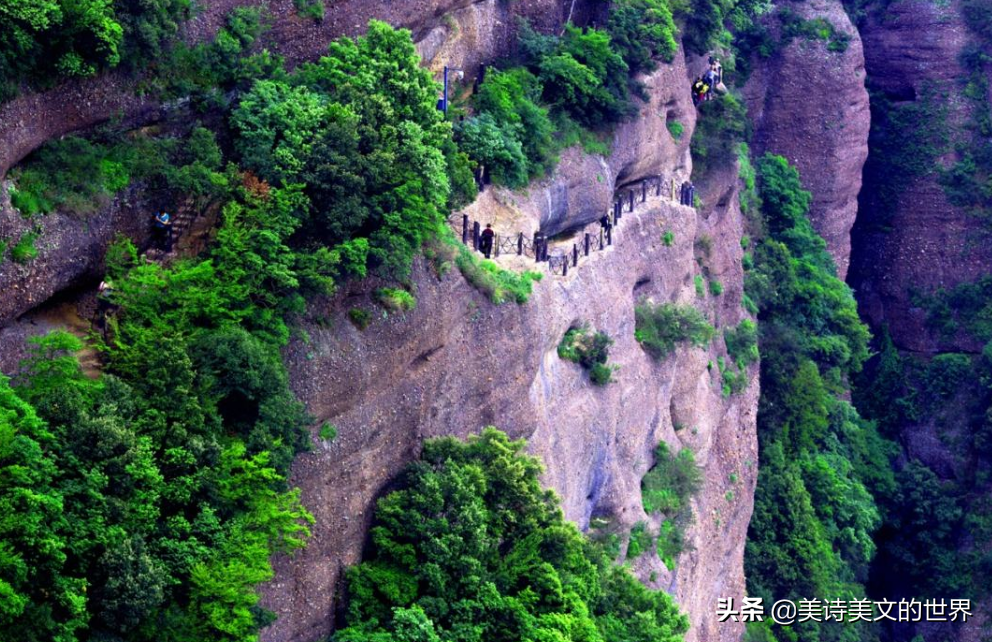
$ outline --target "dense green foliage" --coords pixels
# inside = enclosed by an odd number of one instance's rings
[[[942,338],[950,339],[962,332],[982,342],[992,341],[992,276],[985,276],[974,281],[959,284],[949,289],[939,288],[930,294],[915,293],[913,303],[927,311],[927,322],[930,327],[938,332]]]
[[[541,81],[543,99],[554,108],[560,109],[583,126],[596,127],[619,121],[632,113],[632,107],[629,102],[627,81],[629,70],[621,55],[612,47],[609,33],[591,28],[583,29],[568,25],[561,37],[540,34],[526,27],[521,34],[521,43],[525,64]]]
[[[489,73],[473,97],[475,114],[456,125],[456,138],[460,148],[498,184],[519,188],[553,170],[559,150],[581,141],[588,152],[606,154],[610,152],[589,131],[600,130],[626,118],[635,111],[629,96],[631,87],[639,89],[632,79],[634,73],[653,69],[657,59],[670,60],[676,49],[671,12],[664,0],[624,0],[612,7],[608,27],[604,30],[567,25],[562,35],[543,35],[523,23],[520,36],[520,65]]]
[[[877,421],[882,432],[896,439],[907,426],[931,425],[954,463],[952,475],[942,470],[943,475],[912,459],[897,475],[895,488],[878,498],[887,518],[877,537],[879,555],[870,575],[875,592],[933,597],[953,593],[980,599],[989,593],[982,579],[988,572],[992,559],[985,551],[992,536],[992,508],[986,500],[991,479],[987,471],[992,451],[992,349],[987,345],[981,356],[950,352],[927,359],[917,355],[899,353],[886,331],[881,338],[877,355],[856,382],[854,401],[863,412]]]
[[[611,640],[676,642],[689,627],[667,593],[645,589],[626,569],[618,567],[563,518],[554,495],[539,486],[540,463],[521,453],[524,442],[512,442],[496,429],[488,429],[464,443],[448,438],[426,442],[420,459],[401,476],[395,489],[379,501],[364,562],[348,570],[347,627],[334,634],[338,642],[405,640],[501,641],[578,639],[592,642]]]
[[[656,59],[671,62],[678,48],[676,41],[676,27],[668,0],[617,0],[611,8],[607,29],[614,47],[619,52],[632,73],[649,72],[656,68]]]
[[[158,57],[169,39],[175,35],[181,22],[189,17],[192,3],[188,0],[30,0],[9,2],[0,11],[0,102],[16,94],[20,81],[43,85],[60,78],[94,75],[99,69],[117,66],[125,61],[132,65]]]
[[[539,177],[553,168],[556,143],[553,139],[555,128],[550,118],[548,109],[539,105],[542,89],[539,80],[527,69],[518,67],[503,71],[490,72],[474,97],[474,105],[481,118],[490,118],[501,130],[501,136],[508,139],[510,147],[518,147],[525,160],[526,177],[530,179]],[[485,157],[473,155],[460,141],[461,148],[480,163],[487,164]],[[499,182],[504,182],[502,177],[494,174],[493,178]],[[509,182],[504,183],[510,186],[516,186]],[[507,176],[512,180],[514,173]]]
[[[134,181],[145,181],[149,188],[172,189],[190,196],[208,197],[222,194],[227,186],[220,150],[212,132],[201,127],[195,127],[185,142],[175,138],[126,137],[117,132],[107,131],[88,139],[72,136],[48,142],[11,173],[16,186],[11,192],[11,202],[26,217],[58,211],[72,214],[87,215],[104,208],[115,195]]]
[[[827,42],[827,50],[834,52],[845,52],[850,41],[850,36],[838,31],[831,22],[823,18],[817,18],[809,20],[802,18],[786,7],[779,11],[777,15],[781,23],[781,41],[780,46],[784,46],[790,43],[793,39],[798,37],[810,40],[819,40]]]
[[[824,599],[864,595],[864,584],[876,547],[871,537],[882,520],[873,496],[892,492],[895,484],[890,464],[893,447],[843,399],[847,377],[859,371],[867,356],[868,332],[858,318],[854,298],[845,284],[837,278],[832,260],[806,216],[811,196],[802,187],[797,171],[783,158],[766,154],[758,164],[762,237],[757,242],[753,267],[746,275],[746,290],[759,308],[762,392],[758,418],[760,469],[745,559],[749,593],[767,600],[796,599],[812,595]],[[865,624],[809,622],[790,627],[772,627],[780,640],[871,640],[875,632]],[[727,345],[740,354],[737,334]]]
[[[82,343],[63,332],[39,340],[13,387],[0,381],[0,503],[15,508],[0,523],[2,537],[0,640],[252,641],[273,616],[257,606],[256,585],[271,579],[271,555],[301,547],[312,519],[285,483],[294,455],[308,446],[310,419],[291,392],[279,350],[290,340],[289,320],[304,310],[307,295],[331,293],[340,280],[375,270],[403,277],[425,241],[448,248],[451,234],[443,224],[450,199],[449,177],[460,163],[449,128],[434,107],[436,85],[420,67],[408,33],[373,22],[366,37],[333,43],[328,56],[289,75],[265,65],[249,67],[241,54],[254,12],[237,13],[213,45],[172,52],[203,63],[229,45],[231,66],[195,79],[181,70],[163,86],[178,78],[200,92],[221,75],[241,101],[231,117],[233,149],[250,172],[228,163],[212,132],[198,126],[156,138],[65,139],[21,169],[18,202],[38,204],[31,214],[79,203],[81,211],[140,177],[151,186],[224,202],[217,236],[200,256],[162,265],[139,260],[136,247],[122,240],[107,253],[107,269],[114,286],[102,342],[104,376],[95,380],[84,377],[74,356]],[[514,276],[470,255],[462,271],[479,270],[494,299],[525,300],[535,275]],[[411,309],[414,301],[404,289],[384,287],[376,295],[383,304],[397,310]],[[649,596],[640,598],[641,609],[672,614],[672,631],[685,626],[669,603]],[[637,588],[605,571],[602,580],[626,594]],[[440,260],[460,263],[465,255],[456,252]],[[323,428],[321,439],[333,439],[333,429]],[[243,73],[259,76],[250,86]]]
[[[703,314],[693,307],[670,304],[652,304],[648,302],[642,302],[635,307],[635,319],[636,323],[635,338],[654,358],[663,358],[672,352],[678,343],[686,342],[698,347],[703,347],[711,340],[715,333],[714,329],[707,321]]]
[[[346,270],[362,277],[370,266],[387,276],[408,277],[412,259],[426,239],[437,236],[446,216],[450,189],[444,152],[451,129],[435,106],[436,85],[428,71],[422,68],[408,32],[394,30],[386,24],[373,21],[364,37],[337,40],[319,62],[303,64],[286,80],[258,80],[232,114],[232,125],[238,133],[236,145],[244,165],[272,184],[302,183],[307,212],[301,232],[311,242],[340,253]]]
[[[700,489],[702,482],[702,471],[696,463],[693,451],[685,447],[676,455],[671,454],[665,442],[660,442],[655,449],[655,463],[641,481],[642,502],[646,513],[661,513],[672,517],[688,507],[689,498]]]
[[[179,41],[160,57],[151,67],[151,73],[143,80],[146,88],[163,99],[189,98],[194,108],[204,112],[229,109],[232,96],[238,95],[259,78],[283,78],[285,74],[281,58],[263,50],[255,55],[251,53],[252,46],[267,27],[267,16],[260,6],[245,6],[232,9],[227,15],[223,26],[212,41],[189,45]]]
[[[740,99],[729,93],[700,104],[697,126],[691,141],[691,149],[694,161],[693,172],[694,176],[705,174],[709,169],[726,166],[733,162],[739,144],[748,139],[750,135],[746,109]]]
[[[647,552],[651,547],[653,543],[653,539],[648,530],[648,525],[644,522],[639,522],[632,527],[629,537],[628,546],[626,553],[626,559],[633,560]]]
[[[612,373],[616,367],[607,365],[609,353],[609,348],[613,343],[612,337],[603,332],[591,332],[587,326],[572,327],[566,332],[558,346],[558,354],[560,358],[574,362],[580,365],[589,372],[590,380],[597,385],[606,385],[612,381]]]

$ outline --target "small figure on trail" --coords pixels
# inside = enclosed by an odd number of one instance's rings
[[[601,226],[604,231],[609,229],[613,226],[610,214],[604,214],[600,221]]]
[[[98,306],[97,315],[98,313],[97,322],[98,326],[106,335],[107,323],[107,317],[110,311],[115,307],[111,297],[114,289],[111,279],[103,279],[98,286],[97,301]]]
[[[547,240],[545,234],[539,230],[534,233],[533,242],[535,257],[538,262],[546,260],[547,246]]]
[[[492,225],[487,223],[485,231],[483,230],[480,236],[479,247],[480,251],[484,254],[486,259],[491,258],[491,254],[493,249],[495,233],[492,229]]]
[[[159,247],[167,252],[171,251],[172,247],[172,219],[169,213],[162,211],[155,216],[153,227],[156,241]]]
[[[703,78],[697,78],[692,85],[692,90],[693,104],[697,106],[701,101],[706,100],[706,96],[710,89],[710,85],[705,82]]]
[[[711,100],[715,98],[717,94],[723,94],[727,91],[723,81],[723,75],[722,66],[717,58],[711,56],[709,59],[709,70],[704,74],[703,79],[704,83],[708,84],[711,90],[706,94],[706,99]]]

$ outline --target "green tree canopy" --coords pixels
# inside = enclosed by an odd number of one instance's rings
[[[687,622],[666,593],[647,590],[626,570],[615,566],[562,517],[556,497],[539,486],[540,463],[521,453],[524,442],[511,442],[503,433],[491,428],[464,443],[448,437],[426,442],[420,459],[399,478],[398,488],[379,501],[366,560],[348,571],[348,626],[334,636],[339,641],[408,639],[422,641],[440,639],[466,641],[574,640],[601,641],[609,640],[678,641],[687,629]]]

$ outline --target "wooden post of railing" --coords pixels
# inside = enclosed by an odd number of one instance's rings
[[[500,237],[497,233],[494,237],[493,241],[495,245],[494,249],[494,253],[495,257],[500,257]]]
[[[634,192],[632,189],[629,193],[629,211],[632,212],[634,211]]]
[[[671,199],[673,202],[677,200],[676,197],[676,181],[674,177],[671,180]]]
[[[646,179],[642,181],[642,199],[642,203],[646,202],[647,192],[647,183]]]
[[[604,248],[604,231],[601,227],[599,238],[599,249],[601,252]]]
[[[607,243],[608,245],[612,245],[612,227],[608,227],[606,231],[606,237]]]
[[[578,245],[573,243],[573,267],[577,267],[578,257],[579,252],[578,251]]]
[[[480,230],[480,224],[477,220],[473,224],[473,250],[479,250]]]
[[[585,232],[584,243],[584,254],[588,257],[590,253],[590,234]]]
[[[658,176],[657,182],[656,193],[656,197],[661,197],[662,183],[662,178]]]
[[[468,241],[469,219],[468,215],[466,213],[463,217],[462,242],[467,245]]]
[[[523,241],[524,237],[522,232],[520,232],[518,238],[518,245],[517,243],[518,256],[522,256],[523,252]]]
[[[568,270],[568,260],[567,255],[561,258],[563,259],[562,263],[562,276],[567,276]]]

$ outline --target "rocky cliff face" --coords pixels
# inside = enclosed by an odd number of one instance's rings
[[[640,503],[640,480],[652,464],[652,449],[662,439],[675,451],[690,446],[704,469],[705,487],[692,503],[694,521],[687,534],[689,545],[672,573],[650,552],[637,560],[637,571],[646,580],[655,572],[654,585],[673,592],[692,620],[689,640],[737,640],[742,632],[739,626],[715,624],[716,598],[744,593],[742,556],[757,469],[755,418],[758,390],[756,369],[744,394],[723,398],[715,362],[720,351],[683,348],[662,363],[653,361],[634,340],[634,302],[643,297],[689,304],[695,303],[693,240],[703,233],[713,238],[712,274],[728,286],[721,296],[710,300],[709,318],[722,328],[741,321],[740,215],[732,198],[723,210],[703,213],[656,199],[624,216],[613,248],[586,259],[566,277],[546,276],[527,305],[494,307],[455,273],[439,278],[422,264],[416,271],[418,306],[412,313],[377,320],[362,334],[345,317],[350,306],[370,307],[368,282],[314,307],[307,327],[311,343],[292,345],[289,358],[297,391],[317,416],[338,426],[339,438],[296,460],[292,481],[303,489],[305,502],[318,518],[313,540],[297,557],[278,559],[276,580],[266,587],[264,603],[281,617],[263,636],[270,642],[317,640],[331,630],[343,568],[358,561],[377,497],[400,468],[415,457],[423,438],[450,434],[464,436],[490,423],[530,442],[530,450],[546,462],[545,482],[561,495],[566,516],[584,528],[595,515],[625,529],[647,518]],[[579,367],[558,358],[555,347],[570,326],[583,321],[615,338],[609,360],[619,366],[616,383],[597,389]],[[660,240],[664,231],[673,231],[676,243],[666,248]]]
[[[494,307],[455,271],[440,278],[425,262],[415,267],[418,307],[408,314],[378,319],[363,333],[346,321],[350,307],[372,308],[373,281],[353,284],[333,299],[315,302],[304,325],[310,338],[287,349],[295,389],[316,417],[336,423],[340,437],[299,458],[292,473],[317,521],[309,547],[296,557],[276,559],[277,578],[264,588],[264,603],[281,616],[263,635],[268,642],[319,640],[331,631],[341,594],[342,569],[359,560],[376,499],[395,474],[416,456],[423,439],[440,435],[467,435],[490,423],[529,441],[531,451],[546,462],[545,482],[560,494],[567,517],[585,529],[593,516],[609,519],[612,529],[624,534],[638,521],[651,521],[642,508],[639,481],[652,465],[655,445],[664,439],[674,452],[691,447],[706,476],[703,489],[693,500],[686,549],[671,572],[652,551],[635,561],[641,579],[673,593],[692,621],[689,640],[739,640],[741,626],[715,623],[716,599],[745,594],[742,558],[757,471],[755,420],[758,393],[757,368],[753,366],[745,393],[724,398],[716,360],[725,351],[719,338],[708,350],[685,347],[658,363],[634,341],[634,303],[644,297],[703,306],[717,328],[732,327],[742,319],[741,222],[733,167],[705,187],[706,210],[698,212],[655,195],[641,204],[640,180],[662,176],[668,197],[672,180],[683,181],[692,169],[687,147],[695,121],[683,57],[644,78],[650,96],[635,119],[616,130],[609,159],[566,150],[556,174],[522,194],[490,189],[466,212],[503,230],[578,233],[608,210],[615,196],[637,190],[636,212],[625,214],[613,247],[586,259],[565,278],[546,274],[527,305]],[[561,26],[575,3],[552,0],[508,4],[500,0],[375,3],[353,0],[335,3],[321,24],[297,18],[290,0],[273,0],[268,45],[295,62],[318,55],[334,35],[359,32],[371,16],[412,28],[426,62],[437,71],[447,64],[471,70],[507,50],[518,14],[546,27]],[[49,330],[66,315],[41,313],[11,321],[61,291],[99,273],[104,249],[117,231],[139,238],[146,233],[140,200],[130,192],[87,221],[52,214],[40,220],[39,257],[24,267],[8,261],[0,268],[0,311],[2,370],[14,371],[24,337]],[[0,168],[4,169],[47,139],[100,122],[119,111],[134,124],[160,117],[159,106],[127,93],[133,80],[114,74],[19,99],[0,108]],[[616,383],[597,389],[578,366],[559,359],[555,348],[568,328],[583,321],[615,338],[610,361],[619,366]],[[693,279],[700,271],[693,243],[704,235],[713,241],[705,267],[725,287],[720,297],[697,298]],[[202,40],[216,31],[228,10],[246,1],[212,1],[187,29],[187,40]],[[3,192],[0,236],[17,237],[33,225],[13,213]],[[686,128],[680,140],[673,139],[665,123],[675,120]],[[671,231],[676,242],[665,247],[661,235]],[[535,267],[508,257],[516,267]]]
[[[862,171],[868,152],[868,137],[870,125],[869,99],[865,86],[865,63],[861,40],[839,0],[815,0],[807,3],[788,3],[788,8],[805,20],[824,18],[840,33],[851,38],[844,52],[830,51],[826,41],[797,38],[767,59],[759,61],[743,92],[754,124],[753,150],[760,155],[767,151],[784,156],[799,169],[804,185],[814,194],[809,215],[816,229],[824,238],[837,265],[839,277],[843,279],[847,273],[851,249],[850,233],[858,211],[858,197],[862,183]],[[774,36],[778,37],[778,21],[772,18],[768,21]]]
[[[932,353],[942,348],[974,351],[981,348],[963,336],[943,345],[925,326],[926,312],[913,304],[911,291],[927,293],[939,287],[951,287],[987,274],[992,261],[992,252],[980,221],[948,202],[935,170],[900,181],[896,197],[889,197],[881,180],[872,181],[871,167],[875,159],[869,159],[868,181],[861,199],[861,210],[855,231],[850,282],[857,292],[861,311],[874,327],[888,326],[897,346],[911,351]],[[968,73],[959,66],[958,58],[969,37],[958,2],[935,4],[920,0],[908,0],[889,5],[884,12],[871,13],[861,28],[868,72],[880,95],[892,101],[894,107],[910,105],[931,96],[939,117],[953,132],[958,131],[969,116],[969,107],[959,91]],[[949,154],[938,160],[944,165],[953,159]]]
[[[396,473],[416,456],[423,439],[441,435],[465,436],[488,424],[529,440],[530,450],[546,462],[545,482],[560,494],[566,516],[585,529],[593,516],[605,518],[621,533],[647,518],[640,503],[640,480],[651,466],[654,446],[664,439],[674,452],[690,446],[705,470],[705,487],[693,503],[694,520],[687,532],[688,547],[671,573],[653,553],[637,559],[636,570],[644,580],[672,592],[693,621],[689,640],[738,640],[741,627],[715,624],[716,598],[744,593],[742,559],[757,469],[755,424],[758,390],[756,367],[745,394],[723,398],[716,364],[717,350],[684,349],[658,364],[634,341],[634,304],[643,297],[689,304],[697,301],[693,279],[699,270],[692,245],[703,234],[714,241],[707,269],[726,286],[722,296],[709,299],[710,320],[719,327],[735,326],[742,318],[741,222],[733,170],[715,182],[710,209],[700,212],[670,203],[670,179],[684,180],[692,169],[687,146],[696,117],[688,93],[683,57],[643,79],[650,95],[636,119],[616,130],[609,159],[566,150],[555,174],[522,194],[488,188],[465,213],[503,232],[582,232],[586,224],[598,235],[598,218],[609,209],[615,196],[636,187],[636,212],[624,215],[614,247],[585,259],[564,278],[546,273],[527,305],[494,307],[456,273],[440,277],[424,264],[416,268],[418,307],[409,314],[378,319],[363,334],[346,321],[349,308],[374,306],[369,296],[376,283],[362,283],[314,306],[306,326],[310,344],[294,343],[288,355],[297,392],[316,416],[338,426],[338,439],[298,458],[292,477],[317,519],[313,540],[299,556],[277,560],[277,578],[265,588],[263,603],[280,617],[262,636],[267,642],[314,641],[330,633],[342,587],[342,570],[359,560],[376,499]],[[430,65],[472,65],[491,35],[481,27],[499,20],[496,4],[479,3],[457,11],[426,33],[418,46]],[[597,389],[580,368],[557,357],[556,346],[569,327],[584,321],[615,338],[610,361],[620,366],[616,383]],[[640,179],[663,175],[667,190],[641,204]],[[676,142],[666,128],[668,119],[684,124],[686,134]],[[499,259],[517,268],[534,268],[515,256]],[[674,232],[674,246],[663,246],[663,232]]]

